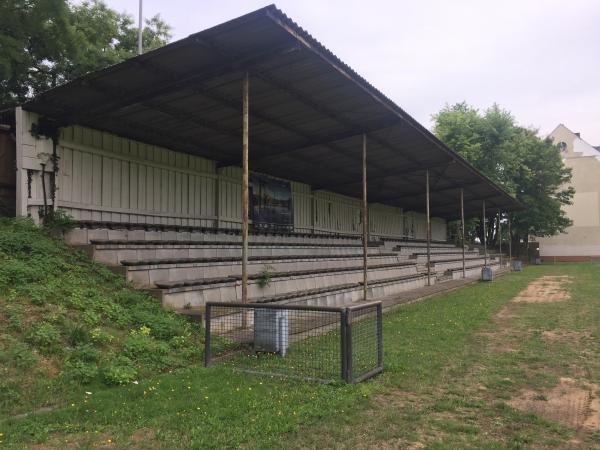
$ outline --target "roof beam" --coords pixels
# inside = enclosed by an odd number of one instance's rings
[[[81,114],[88,116],[100,115],[132,104],[139,103],[154,97],[180,89],[201,81],[207,81],[243,68],[248,68],[271,61],[274,57],[297,51],[301,48],[297,45],[288,45],[235,60],[230,60],[225,63],[213,68],[209,71],[185,77],[179,76],[171,78],[162,83],[158,83],[151,87],[146,87],[132,93],[128,91],[120,92],[117,99],[109,100],[98,107],[94,108],[89,104],[72,113],[62,115],[58,118],[72,122]],[[149,62],[143,58],[137,58],[133,60],[142,66]],[[85,86],[94,79],[84,78],[79,81]]]
[[[438,193],[446,192],[451,190],[471,187],[481,184],[478,182],[469,183],[460,185],[456,184],[439,189],[430,189],[431,195]],[[402,195],[384,198],[383,202],[384,201],[388,201],[401,200],[407,198],[424,196],[427,192],[420,190],[422,191],[417,191],[410,193],[406,193]]]
[[[319,104],[310,100],[309,98],[294,90],[291,94],[289,86],[285,87],[286,83],[279,81],[275,87],[291,95],[296,95],[298,100],[303,102],[312,108],[318,108]],[[221,49],[206,39],[195,38],[195,42],[199,45],[210,48],[216,52],[230,59],[239,59],[239,55],[231,54]],[[258,77],[266,83],[274,82],[273,77],[265,74],[268,69],[260,68],[260,64],[257,64],[259,70],[250,72],[252,77]],[[350,126],[339,118],[336,113],[331,113],[337,122],[349,128],[349,133],[363,132],[364,125],[356,124]],[[278,125],[282,128],[293,132],[302,136],[310,142],[314,138],[304,132],[289,127],[284,125]],[[344,150],[339,148],[332,142],[327,144],[320,144],[340,155],[348,156]],[[384,167],[371,162],[368,166],[384,169]],[[261,118],[261,116],[251,109],[251,116]],[[277,123],[277,121],[270,117],[267,121],[273,123]],[[405,155],[399,155],[407,159]],[[376,139],[370,136],[369,139]],[[315,111],[325,113],[318,110]]]
[[[143,134],[152,136],[157,141],[163,143],[159,145],[167,147],[170,144],[174,144],[187,153],[195,154],[195,150],[199,148],[207,148],[206,146],[190,138],[184,138],[165,130],[154,127],[144,125],[124,118],[107,118],[106,121],[112,124],[118,130],[125,128],[132,131],[138,131]],[[98,129],[102,129],[102,126],[97,124],[88,124],[82,121],[82,125],[92,126]],[[142,137],[134,137],[141,142],[145,141]],[[116,132],[115,134],[125,136],[125,133]],[[156,145],[156,142],[150,142],[150,144]],[[211,149],[216,152],[219,149]]]
[[[287,149],[278,149],[278,151],[270,152],[253,153],[250,157],[250,162],[260,163],[272,158],[282,156],[292,156],[293,153],[297,153],[312,147],[333,145],[337,142],[354,138],[358,138],[362,136],[364,132],[358,132],[355,130],[347,132],[334,134],[327,136],[317,138],[313,138],[297,146]],[[381,126],[370,130],[366,130],[365,133],[373,133],[385,130],[397,123],[397,120],[393,120],[385,123]],[[240,164],[240,158],[231,158],[233,159],[220,163],[224,166]]]
[[[284,92],[296,100],[302,103],[317,112],[333,120],[346,127],[351,132],[364,129],[364,124],[360,124],[342,116],[342,114],[332,109],[321,104],[302,92],[295,88],[291,84],[263,72],[257,75],[262,81]],[[398,149],[391,146],[388,143],[377,137],[369,135],[368,138],[379,145],[392,151],[399,156],[415,164],[420,164],[420,162],[405,153],[398,152]],[[396,120],[401,123],[400,117],[396,117]]]
[[[426,165],[425,164],[426,168],[421,165],[415,166],[410,166],[400,171],[390,172],[386,172],[380,176],[369,176],[369,182],[381,180],[391,177],[406,176],[404,175],[412,174],[434,168],[444,167],[449,164],[446,162],[443,163],[438,163],[434,164]],[[342,183],[331,183],[314,186],[312,190],[326,190],[355,185],[359,184],[362,182],[359,180],[355,181],[351,181]]]
[[[472,204],[473,202],[477,201],[479,206],[473,206],[473,209],[479,210],[481,201],[485,200],[486,201],[494,198],[498,198],[498,194],[483,197],[473,198],[467,201]],[[448,207],[448,201],[431,203],[430,204],[431,209],[435,208],[441,209],[444,207]],[[408,211],[420,211],[425,209],[424,202],[422,207],[418,206],[414,206],[402,207]],[[497,206],[486,208],[486,210],[497,210]],[[465,211],[468,208],[465,204]]]

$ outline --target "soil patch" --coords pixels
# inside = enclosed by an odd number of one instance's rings
[[[512,300],[513,302],[530,303],[547,303],[560,301],[564,301],[570,299],[570,295],[564,286],[572,281],[572,278],[567,276],[543,276],[532,282]]]
[[[582,339],[591,337],[589,332],[579,332],[563,330],[548,330],[542,332],[542,337],[547,340],[552,341],[565,341],[576,342]]]
[[[593,393],[598,387],[594,385],[578,385],[573,378],[561,378],[559,384],[552,388],[541,393],[527,389],[522,390],[518,395],[509,401],[510,405],[518,410],[533,412],[545,419],[561,423],[575,429],[585,428],[592,431],[600,429],[600,411],[598,399],[592,397]]]

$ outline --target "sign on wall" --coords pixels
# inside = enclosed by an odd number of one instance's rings
[[[253,222],[253,227],[257,229],[284,231],[293,231],[293,206],[291,186],[290,182],[273,178],[265,175],[250,173],[250,194],[251,208],[250,215]]]

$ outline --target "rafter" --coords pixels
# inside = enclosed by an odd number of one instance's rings
[[[477,185],[481,183],[477,182],[472,182],[474,183],[460,184],[462,185],[456,184],[439,189],[430,189],[430,194],[440,193],[462,188],[467,189]],[[399,196],[387,197],[384,198],[383,201],[388,201],[401,200],[406,198],[419,197],[426,195],[426,191],[420,190],[409,193],[406,193]]]
[[[225,63],[212,68],[205,72],[185,77],[174,77],[150,87],[145,87],[132,93],[127,90],[114,90],[116,100],[108,101],[95,108],[90,105],[86,105],[71,113],[63,115],[59,118],[69,123],[75,121],[80,115],[91,116],[98,115],[138,103],[175,90],[181,89],[201,81],[205,82],[218,77],[245,68],[245,69],[267,62],[277,56],[300,50],[299,45],[285,46],[235,60],[229,60]],[[149,62],[142,57],[137,57],[134,61],[141,65]],[[80,82],[85,85],[93,83],[92,79],[83,78]]]

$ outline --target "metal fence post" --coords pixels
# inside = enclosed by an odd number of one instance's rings
[[[351,311],[347,311],[346,316],[346,345],[347,349],[346,354],[347,359],[346,364],[346,368],[347,372],[346,379],[347,383],[353,383],[353,357],[352,334],[352,328]]]
[[[340,356],[341,358],[341,376],[342,380],[347,381],[347,330],[346,332],[347,324],[347,319],[348,311],[345,307],[340,313],[340,324],[341,346]]]
[[[376,310],[377,318],[377,330],[378,356],[377,354],[378,362],[378,367],[383,367],[383,339],[382,320],[382,316],[383,312],[381,303],[379,303]]]
[[[205,368],[210,364],[211,354],[211,305],[206,303],[205,312],[205,340],[204,363]]]

